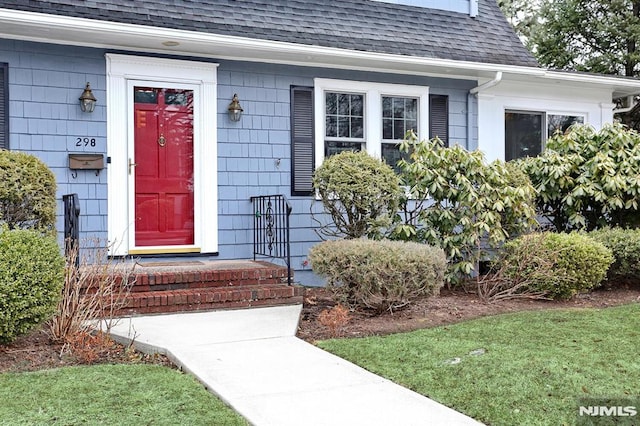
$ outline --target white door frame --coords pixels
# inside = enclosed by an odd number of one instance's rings
[[[218,251],[217,189],[217,122],[216,117],[217,83],[217,64],[188,61],[113,54],[106,54],[107,72],[107,154],[110,158],[108,173],[108,236],[111,255],[182,253],[189,252],[214,253]],[[133,176],[129,174],[129,160],[133,161],[133,85],[164,86],[194,90],[194,245],[170,247],[135,247],[134,193]]]

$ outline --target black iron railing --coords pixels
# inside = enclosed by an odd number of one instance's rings
[[[259,256],[282,259],[286,263],[287,269],[287,283],[291,285],[290,233],[290,216],[292,209],[288,201],[284,195],[267,195],[251,197],[251,201],[254,208],[254,260]]]
[[[65,254],[68,259],[70,255],[75,249],[75,263],[76,267],[79,267],[80,256],[78,252],[79,236],[79,224],[80,208],[78,196],[76,193],[72,194],[63,195],[64,213],[64,230]]]

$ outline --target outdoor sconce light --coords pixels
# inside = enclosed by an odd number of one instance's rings
[[[97,100],[92,93],[89,82],[87,82],[86,86],[82,94],[79,99],[80,103],[81,110],[84,112],[91,113],[94,111]]]
[[[232,101],[229,105],[228,110],[229,117],[231,121],[236,122],[238,122],[241,118],[243,110],[239,102],[239,100],[237,94],[234,94]]]

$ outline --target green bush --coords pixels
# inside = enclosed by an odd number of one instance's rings
[[[328,284],[340,302],[348,305],[353,308],[362,308],[374,310],[378,313],[388,310],[395,310],[406,306],[419,297],[437,295],[444,282],[444,275],[446,268],[446,260],[443,250],[419,243],[383,240],[377,241],[363,239],[326,241],[311,248],[309,258],[314,271],[328,280]]]
[[[5,227],[0,229],[0,342],[6,343],[25,333],[48,319],[53,313],[61,294],[64,272],[64,261],[55,237],[32,230],[10,230]]]
[[[319,228],[321,235],[333,237],[359,238],[364,236],[379,237],[390,227],[393,217],[396,213],[401,192],[399,179],[391,167],[363,152],[345,151],[327,158],[315,172],[312,182],[321,199],[325,212],[331,216],[333,224]]]
[[[608,276],[610,280],[623,279],[636,279],[640,278],[640,229],[604,228],[603,229],[592,231],[588,235],[595,240],[601,243],[612,251],[615,260],[609,269]]]
[[[501,259],[505,263],[504,274],[516,281],[527,281],[531,287],[529,290],[542,293],[548,297],[555,299],[569,299],[575,294],[588,291],[598,286],[606,276],[607,271],[613,260],[612,252],[602,244],[584,234],[578,233],[565,234],[551,233],[535,233],[523,236],[506,244],[503,249],[507,252]],[[534,260],[524,268],[520,268],[516,257],[518,253],[538,251],[538,258],[545,262],[545,266]],[[544,266],[545,273],[538,272]],[[521,275],[515,278],[515,274]]]
[[[56,217],[56,187],[55,176],[44,163],[34,156],[16,151],[0,150],[0,224],[5,224],[12,229],[35,229],[47,231],[53,231]]]
[[[404,201],[399,223],[394,232],[393,238],[422,242],[443,248],[449,260],[447,281],[454,283],[471,274],[476,263],[482,256],[479,248],[484,239],[492,246],[497,246],[506,240],[527,231],[535,224],[535,191],[531,184],[514,165],[498,161],[487,164],[481,151],[469,151],[457,145],[449,148],[445,147],[439,139],[419,142],[415,134],[411,132],[401,146],[401,150],[410,153],[410,161],[401,160],[398,164],[408,196]]]
[[[558,232],[583,229],[590,230],[608,225],[626,227],[636,227],[640,225],[640,214],[638,201],[640,197],[640,160],[640,133],[617,124],[605,125],[599,132],[588,126],[572,126],[569,132],[556,134],[548,142],[545,150],[541,155],[517,161],[526,169],[534,186],[538,192],[537,202],[539,213],[549,219]]]

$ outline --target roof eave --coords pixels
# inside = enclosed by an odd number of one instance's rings
[[[496,72],[503,72],[505,80],[515,80],[578,83],[610,89],[614,97],[621,97],[640,93],[640,81],[603,76],[584,75],[556,72],[537,67],[530,67],[389,54],[274,41],[122,23],[12,10],[0,8],[0,37],[48,43],[186,56],[195,56],[221,60],[233,60],[368,71],[401,74],[436,76],[458,79],[481,81],[493,78]],[[166,47],[163,42],[179,42],[177,47]]]

